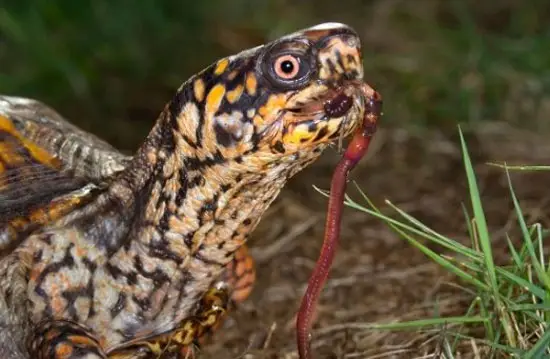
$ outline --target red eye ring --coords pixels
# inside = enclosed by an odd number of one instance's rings
[[[275,60],[274,65],[274,71],[277,76],[284,80],[291,80],[296,77],[300,70],[300,60],[296,57],[290,54],[286,54],[279,57]]]

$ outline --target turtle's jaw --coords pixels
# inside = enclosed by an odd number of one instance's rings
[[[288,148],[293,148],[297,150],[319,146],[327,145],[341,138],[349,137],[362,122],[369,93],[374,91],[364,82],[354,80],[339,86],[328,87],[320,94],[313,95],[300,106],[287,108],[284,116],[282,116],[283,126],[282,142]]]

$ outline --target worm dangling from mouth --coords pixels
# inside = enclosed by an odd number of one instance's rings
[[[367,151],[373,135],[376,131],[377,123],[381,115],[382,100],[380,95],[367,85],[363,83],[361,90],[366,99],[366,107],[362,124],[357,130],[342,157],[336,167],[332,177],[324,239],[320,255],[311,276],[297,316],[297,345],[300,359],[311,359],[310,338],[311,334],[312,320],[320,293],[328,276],[340,235],[340,227],[348,175]],[[342,94],[325,103],[325,110],[328,115],[338,117],[344,114],[346,106],[351,107],[352,98]]]

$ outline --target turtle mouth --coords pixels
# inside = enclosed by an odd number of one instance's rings
[[[308,100],[301,103],[297,106],[287,108],[286,113],[291,115],[292,119],[286,127],[286,137],[288,142],[307,144],[317,144],[330,143],[335,140],[350,136],[361,123],[366,106],[369,100],[369,94],[374,91],[366,84],[360,81],[351,81],[342,85],[325,88],[319,95],[311,96]]]

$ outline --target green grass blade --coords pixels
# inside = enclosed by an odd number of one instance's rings
[[[424,232],[431,235],[432,241],[443,246],[456,252],[473,259],[481,259],[477,252],[456,241],[446,237],[436,232],[399,208],[392,203],[386,199],[386,203],[399,214],[418,228]]]
[[[454,265],[449,260],[445,259],[438,254],[421,243],[399,228],[401,223],[397,222],[386,216],[381,213],[365,209],[367,212],[387,222],[401,237],[406,239],[409,243],[418,249],[435,262],[450,272],[456,275],[463,280],[475,286],[480,290],[486,291],[490,289],[486,284],[480,281],[465,271]]]
[[[539,280],[545,285],[547,290],[550,290],[550,279],[545,270],[542,266],[536,253],[531,235],[526,223],[518,200],[515,194],[510,176],[508,170],[506,173],[511,196],[518,221],[521,231],[523,235],[525,244],[531,260],[535,269],[535,272]]]
[[[483,252],[487,271],[487,275],[491,287],[494,291],[496,297],[498,294],[498,285],[492,251],[492,246],[487,224],[481,202],[479,191],[477,186],[477,182],[467,148],[463,134],[459,127],[459,131],[464,162],[473,210],[479,237],[481,248]]]
[[[471,239],[475,238],[474,237],[474,229],[472,225],[469,213],[467,208],[465,204],[463,203],[461,203],[461,207],[464,215],[465,222],[467,227],[468,237]]]
[[[532,165],[526,166],[528,165],[520,166],[511,166],[506,164],[506,163],[502,164],[494,163],[488,163],[488,165],[501,168],[508,170],[523,171],[548,171],[550,170],[550,166],[544,165]]]
[[[550,331],[546,331],[544,334],[537,342],[521,359],[537,359],[548,358],[547,351],[550,344]]]
[[[469,317],[465,316],[458,316],[456,317],[448,317],[438,318],[424,319],[400,322],[396,323],[378,324],[374,324],[370,325],[368,329],[393,330],[420,329],[418,328],[427,327],[438,326],[454,324],[460,324],[485,323],[488,319],[484,317],[480,316],[473,316]]]
[[[546,312],[550,311],[550,306],[547,305],[549,304],[534,304],[530,303],[532,304],[518,304],[512,305],[508,307],[508,310],[513,311],[527,311],[531,312],[536,311],[542,311]]]
[[[506,234],[506,238],[510,252],[512,256],[513,261],[516,267],[520,270],[524,267],[524,263],[518,253],[515,249],[513,244],[508,234]]]
[[[387,222],[389,222],[411,233],[413,233],[440,245],[455,252],[472,259],[478,261],[482,260],[481,256],[475,251],[452,239],[445,237],[422,223],[396,206],[388,200],[385,201],[390,207],[416,227],[416,228],[407,225],[399,221],[383,215],[370,200],[362,190],[359,187],[358,190],[365,200],[373,209],[373,211],[361,205],[348,196],[346,195],[345,204],[350,207],[375,216]],[[315,187],[313,187],[323,194],[326,194],[326,192],[319,190]]]

